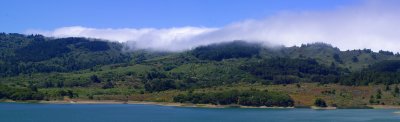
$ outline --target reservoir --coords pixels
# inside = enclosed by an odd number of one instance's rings
[[[153,105],[129,104],[33,104],[11,103],[0,103],[0,122],[7,122],[84,122],[92,121],[99,122],[268,122],[322,122],[400,122],[400,114],[395,113],[400,110],[392,109],[348,109],[326,110],[300,109],[279,109],[243,108],[197,108],[177,107]]]

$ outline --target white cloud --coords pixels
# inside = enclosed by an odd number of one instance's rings
[[[192,27],[171,28],[165,29],[146,28],[140,29],[133,29],[129,28],[119,29],[103,29],[89,28],[78,26],[73,26],[71,27],[65,27],[56,29],[52,31],[33,30],[29,30],[25,33],[35,33],[42,34],[46,36],[55,37],[83,37],[104,39],[112,41],[125,42],[129,44],[134,48],[139,49],[149,49],[171,51],[180,51],[197,45],[191,45],[190,39],[201,34],[209,33],[216,30],[216,28]]]
[[[361,5],[342,7],[328,11],[312,11],[290,12],[282,12],[273,16],[260,20],[247,20],[230,24],[226,26],[218,28],[196,27],[185,27],[158,29],[154,28],[133,29],[129,28],[121,29],[103,29],[89,28],[77,26],[59,28],[52,31],[29,30],[27,33],[38,33],[46,36],[59,37],[85,37],[98,38],[122,42],[126,42],[133,45],[135,48],[174,51],[179,51],[189,49],[201,45],[234,40],[241,40],[263,42],[269,45],[284,45],[288,46],[299,45],[306,43],[319,42],[326,42],[338,47],[342,50],[370,48],[375,51],[382,49],[396,52],[400,52],[400,10],[397,6],[400,2],[385,0],[370,0]]]

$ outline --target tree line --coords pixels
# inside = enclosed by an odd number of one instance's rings
[[[214,92],[200,93],[196,93],[190,92],[186,94],[179,94],[172,99],[176,102],[186,103],[203,104],[226,105],[235,104],[239,105],[252,106],[266,106],[270,107],[275,106],[280,106],[289,107],[294,105],[294,102],[290,96],[286,94],[277,92],[273,92],[256,90],[241,90],[243,91],[235,90],[228,90],[230,91]]]

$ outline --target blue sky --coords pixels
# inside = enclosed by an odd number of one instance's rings
[[[342,50],[347,50],[368,48],[375,51],[386,50],[400,52],[400,13],[400,0],[9,0],[1,2],[0,13],[0,32],[14,32],[28,34],[40,34],[50,37],[79,37],[98,38],[112,41],[125,42],[134,48],[150,49],[168,51],[179,51],[191,49],[197,46],[236,40],[243,40],[251,42],[260,42],[267,46],[275,46],[279,45],[292,46],[317,42],[323,42],[331,44]]]
[[[61,27],[76,26],[81,26],[95,28],[143,28],[147,27],[156,28],[164,28],[188,26],[205,27],[221,27],[231,23],[248,19],[258,19],[267,17],[283,11],[321,11],[333,9],[342,6],[346,6],[354,4],[359,4],[360,0],[3,0],[0,9],[0,32],[16,32],[21,33],[29,29],[34,29],[49,30]]]

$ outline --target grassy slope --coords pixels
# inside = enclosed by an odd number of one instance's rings
[[[119,74],[120,80],[115,81],[115,88],[103,89],[95,85],[88,87],[56,88],[43,88],[39,90],[48,93],[53,93],[58,90],[63,89],[70,89],[77,93],[80,99],[88,99],[91,95],[96,100],[124,100],[147,101],[168,102],[172,102],[173,96],[181,93],[185,93],[188,91],[173,90],[151,93],[143,92],[143,84],[140,77],[144,77],[146,73],[152,69],[160,69],[168,65],[177,63],[177,60],[182,60],[175,55],[169,56],[158,57],[154,59],[146,60],[144,64],[120,65],[108,65],[90,70],[82,70],[74,72],[64,73],[43,73],[34,74],[30,76],[26,75],[1,79],[2,83],[16,83],[20,82],[26,85],[27,81],[36,82],[40,82],[45,80],[50,76],[60,76],[66,78],[65,80],[77,80],[88,81],[91,75],[105,76],[108,73]],[[233,89],[254,89],[285,92],[289,94],[295,101],[296,106],[311,106],[316,98],[322,98],[326,100],[329,105],[335,104],[340,107],[361,107],[369,104],[370,96],[376,96],[378,88],[383,91],[382,99],[379,99],[380,104],[397,105],[400,103],[400,98],[392,94],[394,87],[395,86],[391,85],[392,91],[384,91],[384,85],[358,86],[344,86],[333,84],[320,85],[316,83],[301,83],[299,88],[296,84],[282,85],[271,85],[251,84],[240,81],[233,81],[221,86],[212,86],[208,88],[198,88],[193,91],[198,92],[209,92]],[[240,75],[241,80],[260,80],[251,76],[251,75],[236,68],[241,62],[245,62],[245,59],[201,62],[197,60],[190,60],[198,63],[183,63],[175,67],[166,74],[177,73],[186,73],[199,78],[211,78],[234,79]],[[323,91],[332,91],[335,90],[335,94],[323,93]],[[220,79],[202,79],[205,81],[216,81]],[[130,76],[126,74],[134,72],[135,76]],[[222,78],[218,76],[225,74]],[[133,87],[137,84],[137,88]]]
[[[399,95],[394,95],[393,91],[394,85],[390,86],[392,90],[385,91],[385,85],[357,86],[344,86],[333,84],[329,84],[321,85],[314,83],[301,83],[299,88],[296,84],[282,85],[268,85],[241,83],[236,84],[195,89],[193,92],[213,92],[236,89],[239,90],[246,90],[253,89],[273,91],[283,92],[287,93],[292,97],[295,102],[295,106],[301,107],[302,106],[312,106],[315,99],[322,98],[327,101],[327,105],[331,106],[334,104],[341,108],[359,108],[366,107],[366,105],[371,105],[369,102],[371,95],[376,96],[378,89],[382,89],[382,99],[376,99],[380,101],[379,105],[380,104],[391,105],[400,105],[400,99]],[[187,93],[189,91],[172,90],[150,93],[140,93],[131,89],[123,88],[104,89],[92,88],[70,88],[74,91],[76,91],[79,95],[78,99],[89,99],[87,95],[90,94],[97,94],[92,98],[95,100],[121,100],[144,101],[169,102],[173,102],[173,97],[179,94],[183,93]],[[41,89],[41,91],[58,90],[56,89]],[[328,93],[325,91],[335,91],[335,93]]]

